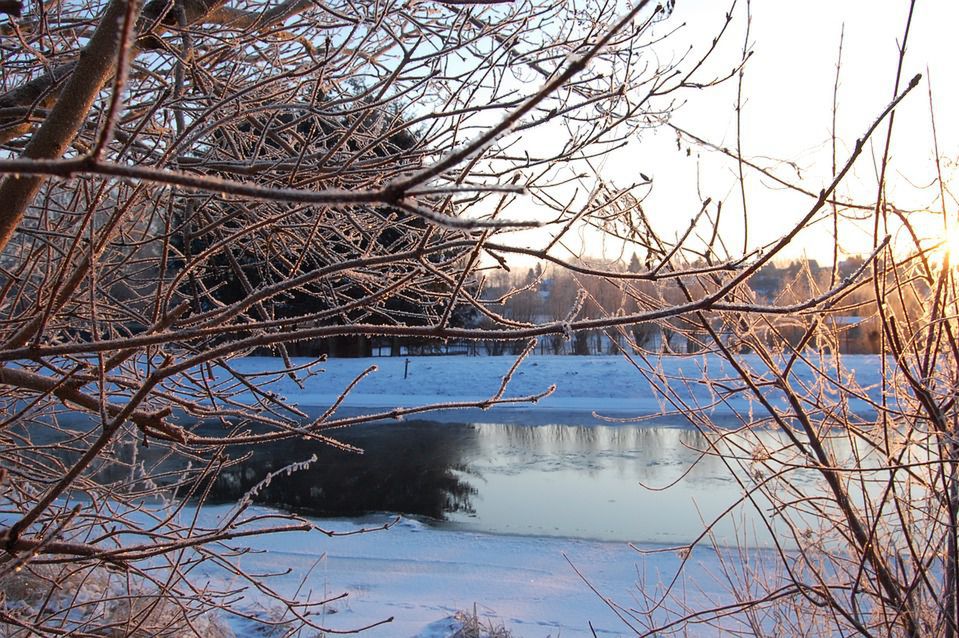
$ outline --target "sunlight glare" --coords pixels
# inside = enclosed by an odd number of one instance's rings
[[[934,261],[940,266],[947,263],[953,267],[959,266],[959,226],[954,224],[943,230],[942,238],[934,250],[935,254]]]

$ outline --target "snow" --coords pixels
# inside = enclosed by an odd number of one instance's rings
[[[710,415],[716,423],[734,422],[737,415],[747,417],[756,409],[748,393],[722,394],[725,389],[742,386],[728,364],[715,355],[657,358],[633,363],[620,356],[572,356],[532,355],[515,372],[504,397],[520,397],[541,394],[555,384],[555,391],[535,404],[521,403],[494,406],[484,415],[478,408],[445,410],[429,413],[430,420],[581,424],[602,422],[601,418],[657,417],[669,419],[673,425],[682,420],[646,380],[657,371],[664,372],[679,397],[701,406],[710,406]],[[370,368],[376,369],[361,379],[345,399],[338,414],[411,407],[437,403],[482,402],[498,393],[502,377],[514,363],[513,357],[438,356],[434,357],[387,357],[332,359],[312,365],[312,377],[301,373],[303,388],[284,374],[273,374],[269,389],[300,407],[321,409],[333,404],[348,385]],[[872,401],[878,399],[879,372],[878,357],[870,355],[845,355],[842,359],[842,373],[868,389]],[[279,368],[276,358],[248,357],[230,362],[237,372],[261,374],[260,381],[270,377],[263,374]],[[794,383],[809,383],[814,376],[811,366],[801,362],[794,367],[791,379]],[[869,413],[868,403],[860,398],[850,398],[850,408],[857,413]],[[758,357],[744,354],[740,360],[755,370],[764,370]],[[772,388],[767,393],[776,404],[784,403]],[[831,370],[833,361],[816,362]],[[308,359],[294,360],[299,365],[307,365]]]
[[[347,598],[332,603],[317,622],[332,629],[348,630],[393,617],[393,621],[362,632],[362,636],[434,638],[450,636],[457,623],[452,617],[457,611],[472,611],[475,603],[479,616],[505,625],[517,638],[591,637],[590,622],[598,635],[610,637],[634,635],[574,571],[572,564],[604,595],[628,606],[632,605],[640,577],[652,585],[669,580],[681,561],[674,551],[644,556],[626,544],[572,539],[497,535],[436,529],[404,517],[389,530],[329,538],[318,532],[302,532],[254,538],[246,545],[255,551],[239,559],[240,566],[249,572],[274,572],[290,568],[290,574],[272,579],[270,584],[282,594],[310,592],[315,600],[346,593]],[[695,550],[687,566],[687,577],[705,588],[704,593],[686,589],[686,602],[706,601],[705,596],[723,598],[713,578],[721,569],[712,549]],[[322,529],[340,532],[383,524],[390,518],[383,515],[354,521],[338,519],[314,521]],[[228,506],[205,507],[204,517],[223,516]],[[259,507],[249,513],[263,513]]]

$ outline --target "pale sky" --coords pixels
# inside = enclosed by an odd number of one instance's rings
[[[892,98],[899,44],[904,30],[909,2],[887,0],[803,1],[753,0],[750,39],[754,53],[747,65],[744,82],[743,149],[745,156],[816,193],[831,181],[831,129],[833,89],[841,30],[845,27],[837,113],[838,161],[842,165],[855,141]],[[945,0],[918,0],[913,18],[903,75],[903,87],[918,72],[924,79],[897,111],[887,192],[900,208],[940,208],[937,189],[930,188],[935,176],[928,79],[932,79],[940,157],[944,158],[947,183],[959,156],[959,71],[955,68],[954,34],[959,24],[959,3]],[[675,134],[667,130],[657,134],[647,133],[604,163],[602,174],[622,185],[638,180],[639,171],[653,178],[654,185],[643,206],[661,229],[684,229],[704,197],[723,201],[724,234],[731,244],[741,246],[743,218],[735,162],[709,151],[677,152]],[[808,210],[812,200],[774,185],[747,169],[747,192],[751,246],[772,240]],[[674,123],[719,145],[735,148],[736,81],[732,80],[720,87],[686,94],[687,103],[674,115]],[[730,3],[714,0],[678,0],[671,24],[687,23],[671,46],[708,46]],[[885,124],[879,128],[840,194],[864,203],[875,201],[878,163],[886,133]],[[707,71],[725,73],[738,62],[743,46],[746,2],[738,0],[735,21]],[[824,262],[831,259],[831,227],[805,234],[789,251],[790,258],[804,254]],[[841,233],[841,246],[850,254],[866,249],[869,236],[848,225]],[[797,163],[801,174],[774,161],[774,157]],[[584,241],[593,253],[602,249],[593,236]],[[947,208],[955,216],[956,202],[947,198]],[[942,222],[930,216],[930,231]]]

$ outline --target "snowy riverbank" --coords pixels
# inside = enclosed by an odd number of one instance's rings
[[[475,603],[478,614],[504,624],[518,638],[586,638],[592,635],[589,622],[600,636],[613,637],[634,635],[577,574],[573,565],[604,595],[626,606],[633,606],[641,579],[651,588],[671,578],[681,561],[675,551],[644,556],[626,544],[570,539],[483,534],[437,529],[406,518],[388,530],[358,535],[329,538],[318,532],[286,534],[249,540],[248,545],[254,551],[238,561],[249,572],[276,572],[289,569],[291,573],[269,581],[282,594],[310,592],[314,601],[344,593],[348,596],[329,605],[319,624],[338,630],[357,628],[392,617],[392,621],[361,633],[371,638],[444,638],[450,635],[451,617],[458,611],[472,611]],[[695,551],[686,567],[685,600],[692,604],[710,597],[724,600],[719,559],[711,549]],[[342,531],[384,523],[388,516],[372,516],[359,521],[329,520],[316,521],[322,529]],[[228,507],[206,507],[205,516],[223,515]],[[241,636],[250,624],[233,622],[235,630]],[[253,598],[245,607],[251,614],[260,612]],[[710,635],[706,627],[698,635]]]
[[[525,360],[514,374],[504,396],[511,397],[539,395],[555,384],[555,392],[535,404],[517,403],[492,407],[486,416],[478,409],[431,411],[428,419],[452,421],[490,420],[500,422],[584,424],[603,422],[601,418],[655,417],[677,425],[683,421],[647,381],[657,372],[664,373],[675,391],[692,405],[707,406],[713,419],[719,423],[735,421],[737,414],[748,418],[755,406],[746,392],[724,396],[723,391],[741,385],[729,365],[716,356],[664,357],[633,363],[620,356],[570,356],[534,355]],[[484,401],[498,392],[502,377],[514,363],[513,357],[383,357],[329,360],[309,367],[316,374],[308,377],[301,371],[302,388],[286,375],[275,374],[269,389],[300,407],[323,409],[335,402],[346,387],[369,368],[376,368],[359,382],[342,403],[341,414],[365,410],[385,410],[431,404]],[[875,396],[879,379],[878,357],[869,355],[847,355],[842,358],[843,371]],[[278,359],[249,356],[231,363],[238,372],[261,374],[277,369]],[[807,383],[814,377],[812,369],[801,362],[794,367],[791,378],[798,383]],[[757,356],[744,355],[741,360],[758,372],[764,369]],[[849,406],[855,411],[869,411],[867,403],[853,398]],[[781,401],[769,390],[775,403]],[[308,360],[295,360],[305,366]]]

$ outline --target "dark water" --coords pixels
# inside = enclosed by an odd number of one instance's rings
[[[117,446],[115,460],[93,468],[95,480],[109,482],[128,493],[138,490],[136,480],[124,478],[137,466],[165,472],[162,483],[180,482],[179,494],[190,497],[209,489],[208,499],[214,502],[235,502],[256,487],[254,502],[317,517],[350,517],[372,512],[391,512],[420,517],[436,525],[491,532],[678,544],[693,540],[705,526],[743,496],[742,488],[719,457],[701,454],[711,442],[698,430],[660,425],[584,425],[493,423],[456,424],[425,421],[404,421],[363,425],[336,431],[336,439],[364,450],[360,455],[311,441],[291,440],[264,445],[228,448],[223,467],[212,484],[198,472],[204,463],[188,468],[161,446],[142,447],[136,438]],[[767,545],[771,538],[754,510],[739,506],[714,531],[718,543]],[[62,458],[64,470],[75,459],[69,447],[54,444],[64,431],[59,429],[44,448]],[[798,473],[791,480],[807,494],[821,490],[811,473]],[[772,449],[778,447],[780,435],[760,431],[755,435]],[[221,425],[193,424],[196,433],[223,434]],[[315,456],[316,461],[292,473],[281,469]],[[78,420],[74,430],[95,437],[96,430]],[[51,458],[37,451],[36,463]],[[32,432],[35,444],[43,437],[41,432]]]
[[[337,438],[365,450],[360,456],[315,443],[292,441],[250,448],[245,462],[222,472],[212,489],[212,499],[226,501],[238,499],[271,472],[316,454],[318,460],[305,469],[277,476],[257,492],[256,502],[315,516],[350,516],[372,511],[396,512],[430,519],[436,524],[493,532],[669,543],[690,541],[710,519],[734,502],[741,493],[726,467],[714,457],[700,458],[708,440],[696,430],[655,426],[614,426],[524,425],[488,423],[456,424],[415,421],[361,426],[339,432]],[[742,519],[734,518],[717,529],[721,541],[731,542]]]
[[[336,439],[362,449],[362,454],[348,452],[314,441],[291,440],[236,449],[232,455],[249,455],[241,464],[221,471],[210,495],[215,500],[233,501],[240,498],[269,474],[295,462],[305,461],[315,455],[317,460],[305,468],[290,473],[282,472],[257,491],[256,502],[316,516],[353,516],[373,511],[412,514],[443,521],[451,513],[471,513],[477,492],[469,466],[469,454],[476,432],[469,426],[445,425],[423,422],[404,423],[363,425],[336,432]]]

